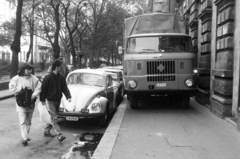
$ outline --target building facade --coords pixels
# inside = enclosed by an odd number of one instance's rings
[[[150,7],[149,5],[150,12],[164,12],[168,11],[171,13],[175,13],[183,16],[185,21],[186,31],[192,38],[193,47],[197,48],[198,84],[198,90],[194,99],[203,105],[207,106],[212,113],[221,118],[229,117],[233,121],[237,123],[239,132],[240,130],[240,116],[239,89],[240,59],[240,22],[239,18],[240,0],[149,0]]]

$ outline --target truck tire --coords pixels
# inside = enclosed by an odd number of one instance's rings
[[[133,95],[129,97],[129,100],[131,109],[137,109],[138,107],[138,97]]]
[[[181,98],[181,105],[180,103],[181,108],[185,109],[189,108],[190,98],[190,96],[188,95],[183,95]]]

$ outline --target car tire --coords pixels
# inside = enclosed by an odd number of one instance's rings
[[[118,107],[120,105],[123,99],[123,95],[124,97],[123,92],[125,90],[122,89],[121,93],[118,100],[117,105]]]
[[[108,123],[109,115],[109,110],[107,106],[107,109],[106,109],[104,114],[101,118],[100,116],[99,122],[99,126],[103,128],[107,127]]]
[[[129,98],[130,105],[131,109],[137,109],[138,107],[138,97],[133,95],[132,94]]]

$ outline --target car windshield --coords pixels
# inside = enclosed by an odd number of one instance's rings
[[[127,53],[131,54],[132,53],[155,53],[164,52],[168,53],[173,52],[192,52],[191,38],[187,36],[160,36],[156,37],[139,37],[129,38],[127,44]]]
[[[105,81],[103,77],[99,75],[95,74],[87,73],[72,73],[67,79],[67,84],[70,85],[84,85],[97,86],[104,87],[105,83],[104,81]]]

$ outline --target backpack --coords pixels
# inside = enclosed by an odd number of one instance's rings
[[[18,105],[18,106],[23,107],[30,107],[34,102],[35,104],[36,98],[33,100],[32,101],[31,97],[33,93],[34,92],[30,89],[24,88],[26,89],[22,89],[16,96],[15,94],[16,101]]]

